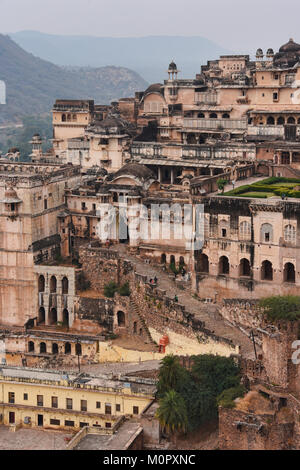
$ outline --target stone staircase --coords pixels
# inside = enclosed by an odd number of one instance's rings
[[[138,307],[135,302],[131,299],[130,302],[130,308],[135,312],[138,317],[147,336],[148,340],[147,342],[151,343],[156,345],[156,344],[152,337],[144,319],[144,318],[140,312]]]

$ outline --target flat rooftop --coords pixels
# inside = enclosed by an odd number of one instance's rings
[[[123,450],[136,433],[141,429],[141,425],[138,423],[130,421],[125,421],[117,431],[113,434],[107,435],[89,434],[82,439],[79,443],[73,450]]]
[[[73,436],[73,434],[60,431],[53,431],[38,429],[20,429],[15,432],[11,432],[7,426],[0,426],[0,450],[65,450],[69,441]]]

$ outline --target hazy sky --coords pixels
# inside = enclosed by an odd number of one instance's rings
[[[300,43],[300,30],[299,26],[300,10],[299,0],[191,0],[4,0],[0,0],[0,32],[5,33],[23,30],[37,30],[48,33],[75,35],[87,35],[119,37],[157,35],[197,35],[206,37],[231,50],[251,52],[258,47],[272,47],[276,49],[291,37]]]

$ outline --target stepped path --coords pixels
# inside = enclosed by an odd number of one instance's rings
[[[136,271],[140,274],[146,275],[150,278],[158,277],[158,288],[165,290],[167,295],[171,298],[177,295],[179,303],[185,306],[186,311],[194,314],[197,319],[205,322],[205,328],[209,330],[216,335],[230,340],[235,344],[240,346],[240,352],[245,357],[254,359],[254,347],[249,337],[237,328],[232,326],[225,321],[221,316],[217,305],[213,304],[206,304],[196,299],[192,296],[190,288],[183,290],[178,289],[174,281],[167,273],[162,270],[160,266],[148,264],[137,256],[128,252],[128,247],[121,244],[117,248],[118,254],[124,259],[131,261],[136,266]],[[256,346],[258,353],[260,348]]]

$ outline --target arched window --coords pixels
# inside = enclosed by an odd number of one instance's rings
[[[67,343],[66,341],[64,349],[66,355],[67,354],[71,354],[71,345],[68,341]]]
[[[70,122],[71,122],[72,116],[71,118],[71,114],[68,114],[67,117],[67,121]]]
[[[43,275],[40,275],[38,279],[38,292],[44,292],[45,290],[45,279]]]
[[[263,262],[261,268],[261,279],[264,280],[269,280],[269,281],[273,280],[273,269],[272,264],[270,261],[266,260],[264,261]]]
[[[266,223],[261,225],[261,242],[265,243],[269,243],[273,241],[273,228],[271,224]]]
[[[52,346],[52,354],[58,354],[58,347],[57,343],[53,343]]]
[[[64,114],[62,114],[62,122],[66,122],[66,115]]]
[[[239,238],[242,240],[249,240],[251,237],[251,226],[249,222],[245,221],[244,221],[240,223],[239,228]]]
[[[52,325],[56,325],[57,323],[57,310],[54,308],[53,307],[50,311],[49,316],[49,324]]]
[[[227,113],[224,113],[222,116],[223,119],[229,119],[230,117],[231,116]]]
[[[203,273],[209,273],[209,260],[207,255],[202,253],[198,256],[196,268],[198,272]]]
[[[44,324],[45,322],[45,311],[44,307],[40,307],[39,309],[38,322],[40,324]]]
[[[136,334],[137,332],[137,324],[136,320],[133,324],[133,333]]]
[[[295,243],[296,241],[296,229],[293,225],[289,224],[284,227],[284,240],[287,242]]]
[[[289,262],[285,264],[284,269],[284,282],[295,283],[295,269],[294,264],[293,264]]]
[[[29,341],[28,346],[28,352],[34,352],[35,348],[34,342],[33,341]]]
[[[175,257],[176,256],[172,255],[170,257],[170,264],[175,264]]]
[[[184,257],[182,256],[180,256],[179,261],[179,266],[181,266],[181,267],[185,265]]]
[[[50,293],[56,293],[57,285],[57,281],[55,276],[52,276],[50,280]]]
[[[118,326],[121,327],[125,327],[125,315],[123,311],[118,311],[117,314]]]
[[[283,116],[279,116],[277,120],[277,125],[283,125],[285,124],[285,120]]]
[[[218,118],[217,117],[217,114],[215,113],[210,113],[209,116],[209,118],[214,119]]]
[[[40,344],[40,354],[43,354],[47,352],[46,343],[42,342]]]
[[[296,123],[294,116],[293,118],[292,116],[288,118],[287,121],[288,124],[295,124],[295,121]]]
[[[198,113],[197,117],[201,119],[205,118],[205,117],[204,113],[200,113],[202,112]]]
[[[63,312],[63,325],[68,327],[69,325],[69,313],[67,309],[64,309]]]
[[[166,264],[166,254],[162,254],[161,257],[161,264]]]
[[[275,120],[273,116],[268,116],[267,121],[267,125],[273,125],[275,124]]]
[[[229,261],[227,257],[226,256],[222,256],[219,260],[219,274],[229,274]]]
[[[67,277],[63,277],[62,282],[62,294],[68,294],[68,288],[69,284],[68,279]]]
[[[239,272],[240,276],[250,276],[250,263],[248,259],[244,258],[240,260]]]

